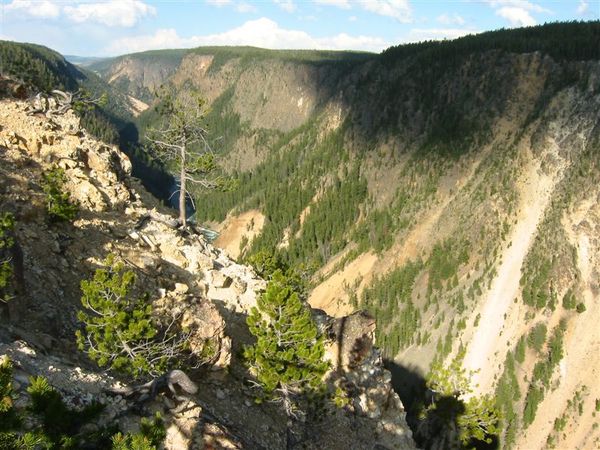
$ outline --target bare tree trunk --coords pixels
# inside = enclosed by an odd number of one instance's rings
[[[181,223],[183,228],[187,228],[186,207],[186,173],[185,169],[186,159],[186,146],[182,144],[181,151],[181,155],[180,159],[181,164],[180,171],[180,182],[179,205],[179,214]]]

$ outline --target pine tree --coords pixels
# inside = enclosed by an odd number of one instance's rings
[[[288,416],[296,417],[299,411],[298,402],[302,396],[310,396],[319,392],[324,386],[323,377],[329,366],[324,360],[324,342],[311,316],[310,309],[303,303],[298,294],[290,287],[281,271],[275,271],[265,293],[259,298],[257,307],[253,308],[247,320],[250,331],[257,339],[257,344],[244,348],[244,356],[249,367],[266,399],[281,402]]]
[[[164,88],[158,94],[160,101],[157,111],[162,120],[161,128],[155,129],[150,129],[147,137],[156,158],[179,172],[179,211],[181,224],[185,228],[187,223],[186,208],[186,197],[191,197],[188,186],[206,189],[221,189],[225,190],[234,188],[232,180],[215,174],[219,169],[213,152],[208,143],[207,136],[207,131],[202,124],[205,120],[205,101],[197,92],[189,90],[174,96]]]
[[[86,311],[79,311],[78,318],[85,326],[85,332],[77,331],[77,341],[80,349],[87,351],[89,357],[101,366],[106,366],[136,378],[148,374],[156,376],[164,372],[170,367],[181,363],[187,356],[187,340],[189,333],[177,331],[176,323],[179,317],[173,317],[165,333],[160,331],[155,324],[152,315],[152,305],[146,295],[134,299],[132,291],[135,281],[135,274],[129,270],[125,270],[122,264],[116,262],[110,254],[105,263],[107,267],[96,270],[93,279],[81,281],[82,296],[81,301]]]

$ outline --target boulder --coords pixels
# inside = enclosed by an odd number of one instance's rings
[[[225,334],[225,322],[216,306],[209,299],[184,294],[177,288],[154,302],[154,312],[165,327],[174,318],[178,320],[180,327],[190,333],[188,340],[191,352],[202,359],[208,359],[212,362],[218,362],[218,368],[222,369],[228,366],[231,358],[231,342]]]

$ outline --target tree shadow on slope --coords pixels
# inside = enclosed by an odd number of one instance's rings
[[[267,403],[254,403],[251,388],[247,383],[249,375],[242,359],[243,346],[253,344],[256,340],[251,334],[246,323],[247,315],[227,308],[225,300],[210,299],[225,320],[224,334],[232,339],[231,362],[226,370],[214,371],[207,367],[192,374],[194,381],[200,385],[197,397],[203,409],[202,416],[195,432],[199,435],[211,435],[217,426],[223,428],[246,448],[285,448],[285,421],[276,405]]]
[[[416,368],[399,364],[391,360],[384,360],[385,367],[392,373],[392,387],[400,397],[407,413],[406,420],[413,433],[413,438],[419,447],[427,450],[458,449],[497,450],[499,446],[499,439],[497,435],[487,436],[491,442],[486,442],[474,439],[467,442],[461,442],[460,435],[461,418],[467,413],[466,404],[457,396],[440,396],[429,389],[424,375]]]

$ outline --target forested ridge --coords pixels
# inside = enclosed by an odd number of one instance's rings
[[[529,53],[537,51],[548,55],[557,60],[580,61],[600,58],[600,50],[596,44],[600,38],[600,30],[598,26],[598,21],[575,21],[571,22],[553,23],[538,26],[515,29],[504,29],[480,33],[448,41],[431,41],[423,43],[405,44],[391,47],[382,52],[382,58],[388,62],[419,54],[419,59],[432,62],[441,60],[447,63],[452,58],[476,52],[499,50],[514,53]]]

